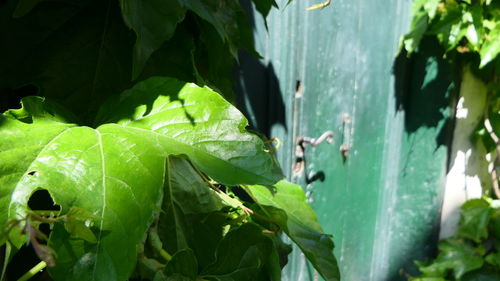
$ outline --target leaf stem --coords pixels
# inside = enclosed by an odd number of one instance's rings
[[[168,252],[163,249],[159,249],[159,253],[162,257],[163,258],[168,262],[169,261],[173,258],[172,257]]]
[[[47,263],[44,261],[42,261],[36,265],[27,272],[16,281],[24,281],[28,280],[38,273],[46,267],[47,267]]]
[[[8,242],[3,245],[5,245],[5,249],[4,253],[2,271],[0,277],[0,281],[3,281],[5,277],[6,270],[9,262],[9,260],[11,253],[11,247],[9,242]]]

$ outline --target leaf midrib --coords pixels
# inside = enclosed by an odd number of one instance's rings
[[[110,126],[118,126],[122,128],[130,129],[135,130],[151,133],[163,138],[166,138],[174,142],[189,146],[195,151],[209,156],[218,159],[222,161],[230,166],[236,167],[241,170],[245,171],[247,173],[258,177],[263,178],[273,183],[273,179],[268,178],[261,175],[256,174],[242,167],[236,166],[230,162],[226,160],[213,155],[190,144],[182,142],[168,136],[164,135],[152,130],[148,130],[136,127],[122,126],[121,126],[117,124],[104,124]],[[101,128],[101,126],[97,128]],[[184,153],[180,153],[178,154],[182,154]]]

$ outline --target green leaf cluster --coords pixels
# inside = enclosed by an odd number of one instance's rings
[[[23,98],[21,108],[8,110],[0,116],[0,172],[0,223],[3,234],[1,242],[15,251],[28,241],[43,260],[50,265],[49,272],[54,280],[125,280],[132,277],[154,280],[279,280],[291,247],[281,242],[281,230],[292,239],[326,280],[340,280],[330,236],[324,234],[311,207],[307,204],[301,187],[283,180],[280,168],[260,137],[245,130],[247,119],[227,101],[211,89],[165,77],[153,77],[139,83],[119,95],[110,98],[100,107],[91,127],[82,126],[78,116],[46,98],[32,96]],[[46,190],[60,210],[48,216],[29,206],[30,199],[37,190]],[[45,222],[52,226],[48,237],[39,231],[39,226]]]
[[[238,1],[182,0],[21,0],[0,2],[0,30],[3,40],[0,46],[0,98],[3,113],[0,117],[0,247],[5,250],[0,280],[12,280],[9,269],[16,267],[12,258],[22,254],[21,247],[30,247],[43,262],[35,267],[36,271],[48,264],[48,279],[77,281],[84,280],[279,280],[291,248],[280,239],[287,234],[299,247],[325,280],[340,280],[330,235],[324,234],[301,188],[284,180],[281,170],[271,150],[259,136],[246,130],[248,124],[243,115],[222,96],[232,97],[230,71],[241,47],[254,54],[252,30],[243,8]],[[253,0],[256,9],[265,17],[276,3],[272,0]],[[39,192],[48,194],[48,201],[40,199]]]
[[[462,211],[459,228],[456,235],[440,242],[438,246],[439,254],[437,258],[427,263],[417,262],[418,267],[423,274],[419,277],[409,279],[415,281],[431,281],[480,280],[487,281],[500,280],[500,202],[486,197],[482,199],[473,199],[468,201],[461,207]]]
[[[0,2],[0,33],[3,39],[0,45],[0,88],[17,88],[33,83],[39,90],[39,95],[52,98],[81,117],[89,124],[95,112],[104,100],[132,86],[135,82],[157,75],[173,77],[183,81],[194,82],[200,85],[207,85],[232,98],[231,69],[237,57],[238,49],[243,48],[256,55],[253,45],[253,34],[246,13],[238,1],[228,0],[215,1],[205,0],[83,0],[79,1],[69,0],[52,1],[46,0],[20,0]],[[266,15],[274,4],[274,0],[254,0],[258,10]]]
[[[469,69],[473,74],[484,82],[487,88],[487,99],[483,111],[482,120],[471,137],[475,143],[481,142],[494,159],[491,162],[498,166],[500,154],[500,144],[498,140],[500,135],[500,5],[500,1],[490,0],[415,0],[413,6],[413,18],[410,32],[403,37],[402,46],[410,55],[419,50],[419,45],[424,38],[434,38],[438,40],[448,60],[453,67],[459,79],[465,69]],[[500,198],[500,191],[498,187],[500,183],[498,176],[492,175],[493,183],[497,188],[485,188],[484,192],[489,192],[489,189],[495,189],[496,196]]]
[[[498,60],[494,62],[500,52],[500,4],[498,1],[486,0],[466,0],[462,1],[452,0],[418,0],[414,2],[413,11],[413,19],[410,33],[403,38],[404,47],[407,51],[412,52],[418,49],[420,42],[425,35],[435,36],[447,52],[457,50],[459,53],[473,52],[480,54],[480,69],[491,62],[498,64]]]

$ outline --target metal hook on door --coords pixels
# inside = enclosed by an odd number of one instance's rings
[[[305,159],[304,155],[305,149],[305,145],[308,144],[314,146],[316,146],[325,141],[332,143],[334,139],[334,135],[332,131],[325,131],[321,136],[316,139],[315,138],[299,136],[296,141],[296,146],[295,155],[296,159],[293,168],[293,176],[296,177],[302,174],[304,170],[305,166]]]

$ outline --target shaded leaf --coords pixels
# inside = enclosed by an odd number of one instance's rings
[[[43,1],[34,7],[31,12],[20,18],[11,18],[15,1],[9,1],[0,8],[0,32],[3,36],[3,42],[0,46],[0,87],[16,88],[29,84],[34,84],[40,88],[40,95],[54,99],[76,114],[85,122],[96,112],[101,102],[111,95],[119,93],[131,85],[131,59],[133,36],[123,23],[117,1],[110,0],[97,1],[84,0],[80,1]]]
[[[490,234],[498,244],[497,250],[500,251],[500,208],[498,208],[494,210],[490,220],[490,223],[488,227]]]
[[[485,268],[480,268],[482,269],[478,270],[466,274],[459,280],[466,281],[495,281],[500,280],[500,272]]]
[[[206,182],[201,177],[187,160],[175,157],[170,157],[166,160],[168,161],[169,177],[171,192],[172,199],[175,203],[185,215],[201,213],[209,213],[220,210],[224,206],[219,196],[217,196],[216,191],[212,190]]]
[[[252,1],[255,5],[256,10],[262,15],[264,19],[266,18],[270,11],[272,7],[274,7],[278,8],[278,6],[275,0],[252,0]]]
[[[172,280],[181,280],[178,278],[184,278],[187,280],[196,280],[198,273],[198,264],[195,256],[192,250],[188,249],[184,249],[174,254],[171,259],[167,264],[164,272],[167,278],[176,277]]]
[[[16,17],[21,17],[25,15],[33,9],[38,3],[42,1],[43,0],[20,0],[17,5],[14,11],[13,16],[13,17],[18,18]]]
[[[496,267],[496,268],[500,268],[500,253],[496,252],[498,253],[492,253],[486,256],[485,259],[486,262]]]
[[[455,279],[459,279],[466,273],[479,268],[483,265],[482,255],[484,254],[484,249],[479,248],[475,248],[469,243],[461,239],[451,238],[440,242],[438,246],[440,253],[438,257],[430,264],[426,266],[418,262],[419,270],[423,273],[422,277],[446,277],[448,271],[451,271]]]
[[[161,45],[172,36],[178,23],[184,19],[185,13],[185,9],[176,1],[152,0],[147,1],[137,0],[120,0],[120,4],[123,18],[128,27],[132,28],[135,32],[136,36],[136,42],[134,47],[133,60],[133,69],[132,74],[134,79],[138,77],[152,53],[160,48]]]
[[[271,259],[276,259],[276,255],[272,255],[273,243],[270,238],[263,235],[261,228],[251,223],[247,223],[228,233],[220,243],[216,251],[216,261],[205,269],[201,275],[204,278],[212,280],[224,280],[245,281],[260,280],[258,278],[262,270]]]
[[[267,214],[271,220],[278,224],[283,230],[300,248],[311,263],[326,280],[339,280],[340,278],[336,259],[333,254],[334,245],[330,236],[324,234],[317,220],[315,213],[306,201],[305,194],[300,186],[299,186],[283,180],[272,186],[264,186],[256,185],[247,187],[246,190],[252,197],[263,209]]]

